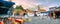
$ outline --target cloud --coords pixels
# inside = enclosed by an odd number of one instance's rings
[[[37,4],[41,5],[45,8],[48,8],[52,6],[52,7],[55,6],[59,6],[60,4],[60,0],[11,0],[17,4],[15,5],[21,5],[25,8],[33,7],[37,6]]]
[[[21,5],[25,8],[33,7],[36,6],[37,3],[34,2],[34,0],[11,0],[17,4],[15,5]]]

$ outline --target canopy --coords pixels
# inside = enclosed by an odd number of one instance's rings
[[[8,7],[8,8],[12,7],[15,3],[6,1],[0,0],[0,6]]]

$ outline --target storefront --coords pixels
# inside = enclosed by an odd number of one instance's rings
[[[60,10],[53,10],[55,11],[51,11],[49,14],[50,17],[55,18],[60,18]]]

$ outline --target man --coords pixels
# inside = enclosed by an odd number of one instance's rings
[[[23,20],[20,16],[20,19],[19,19],[14,20],[20,24],[24,24],[24,18]]]

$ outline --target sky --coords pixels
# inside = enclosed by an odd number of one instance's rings
[[[20,5],[21,5],[25,8],[31,8],[29,7],[33,8],[37,7],[39,5],[44,8],[46,9],[47,8],[48,10],[49,7],[60,6],[60,0],[13,0],[11,1],[16,3],[15,4],[19,6]]]

